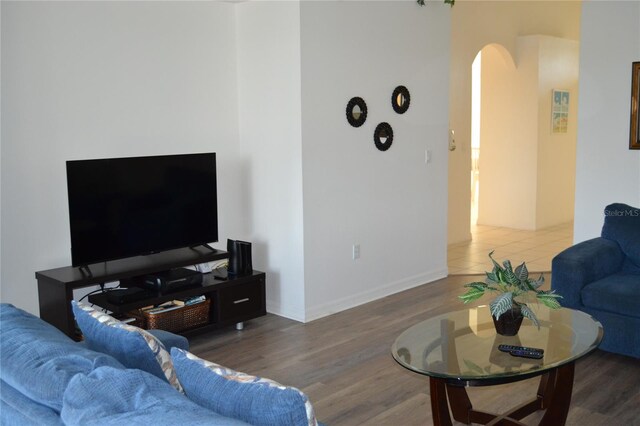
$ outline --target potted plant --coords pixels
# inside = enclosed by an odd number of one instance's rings
[[[545,280],[542,274],[535,280],[530,278],[525,262],[513,269],[510,260],[505,260],[502,266],[492,258],[493,251],[490,251],[489,256],[493,264],[493,272],[486,272],[486,282],[474,282],[464,285],[468,289],[466,293],[458,297],[466,304],[478,299],[488,292],[497,293],[497,297],[490,303],[490,309],[498,334],[510,336],[516,335],[524,317],[529,318],[539,329],[540,325],[535,314],[527,304],[535,300],[553,309],[557,309],[561,307],[558,299],[562,297],[551,290],[545,291],[540,289]]]

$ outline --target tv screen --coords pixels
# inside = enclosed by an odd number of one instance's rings
[[[78,266],[209,243],[218,241],[216,172],[216,153],[66,161],[70,225],[72,264]]]

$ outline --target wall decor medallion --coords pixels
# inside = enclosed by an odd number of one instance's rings
[[[391,99],[393,108],[396,113],[401,114],[405,113],[408,109],[410,104],[410,95],[408,89],[404,86],[397,86],[394,90]]]
[[[346,113],[347,121],[354,127],[359,127],[363,125],[366,120],[368,111],[367,106],[364,100],[360,97],[352,97],[348,103],[346,109]]]
[[[631,102],[631,113],[630,134],[629,149],[640,149],[640,62],[632,62],[632,69]]]
[[[381,151],[385,151],[389,149],[393,141],[393,130],[391,126],[387,122],[383,122],[378,124],[374,132],[374,142],[376,147]]]

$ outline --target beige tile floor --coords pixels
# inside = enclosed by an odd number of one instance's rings
[[[472,240],[468,242],[453,244],[448,246],[448,266],[450,275],[471,274],[480,274],[493,269],[488,254],[491,250],[495,251],[493,256],[499,263],[508,258],[515,267],[524,261],[531,272],[546,272],[551,271],[551,261],[554,256],[566,248],[572,245],[573,237],[573,223],[568,223],[534,231],[529,231],[481,225],[471,226]]]

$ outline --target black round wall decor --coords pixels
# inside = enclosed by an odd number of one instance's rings
[[[348,103],[346,109],[346,116],[349,123],[354,127],[359,127],[363,125],[366,120],[367,116],[367,106],[365,102],[362,98],[358,97],[353,97]]]
[[[401,114],[405,113],[408,109],[410,104],[410,95],[408,89],[404,86],[397,86],[393,92],[391,99],[393,108],[396,113]]]
[[[378,124],[374,132],[374,142],[376,147],[381,151],[385,151],[389,149],[393,141],[393,130],[391,126],[387,122],[383,122]]]

